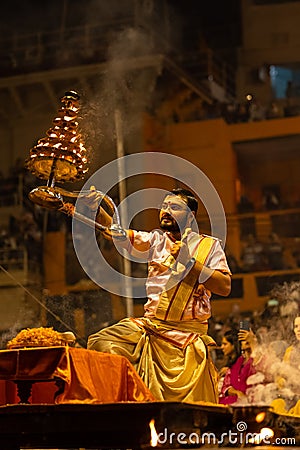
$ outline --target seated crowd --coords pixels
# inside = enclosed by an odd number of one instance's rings
[[[219,403],[239,405],[260,404],[270,405],[277,413],[284,414],[300,415],[300,319],[299,302],[300,298],[299,283],[295,282],[288,286],[281,286],[281,294],[285,287],[289,292],[289,298],[284,300],[279,295],[277,299],[271,298],[266,305],[266,309],[259,314],[251,312],[247,314],[242,314],[237,310],[225,320],[215,318],[210,320],[210,333],[219,345],[213,353],[214,362],[219,371]],[[245,318],[249,325],[249,330],[242,329]]]

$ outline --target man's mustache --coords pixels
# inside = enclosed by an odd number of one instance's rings
[[[170,214],[166,213],[161,216],[161,221],[163,219],[167,219],[172,220],[173,218]]]

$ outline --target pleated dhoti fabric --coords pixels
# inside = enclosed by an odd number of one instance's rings
[[[125,356],[132,364],[141,378],[157,400],[173,401],[218,403],[217,383],[218,379],[217,371],[212,361],[207,343],[213,340],[206,335],[194,334],[194,339],[184,347],[180,347],[169,341],[158,333],[153,333],[134,320],[127,318],[90,336],[88,340],[88,349]]]

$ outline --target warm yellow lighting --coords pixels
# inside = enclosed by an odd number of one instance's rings
[[[259,445],[264,440],[272,438],[274,436],[274,432],[272,429],[265,427],[260,430],[260,433],[256,434],[254,437],[249,439],[248,443]]]
[[[274,431],[270,428],[266,427],[261,429],[260,434],[263,438],[263,439],[270,438],[274,436]]]
[[[266,416],[266,413],[265,412],[261,412],[257,414],[256,417],[256,422],[259,423],[263,422]]]
[[[155,427],[155,422],[153,418],[149,423],[149,424],[151,435],[150,443],[151,447],[156,447],[158,443],[158,436]]]

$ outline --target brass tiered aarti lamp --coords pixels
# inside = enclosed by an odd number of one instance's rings
[[[39,178],[47,181],[47,185],[37,187],[30,192],[29,197],[33,202],[44,207],[57,209],[62,206],[63,201],[60,192],[60,188],[55,188],[55,182],[70,182],[82,179],[88,170],[87,163],[86,150],[82,141],[81,136],[78,130],[79,96],[75,91],[70,91],[65,93],[61,100],[62,105],[58,112],[58,116],[53,121],[53,126],[47,131],[46,136],[38,141],[37,145],[30,150],[30,156],[26,163],[26,167],[35,175]]]
[[[55,182],[72,182],[82,179],[88,170],[88,162],[85,149],[79,129],[79,124],[80,96],[74,91],[68,91],[61,99],[62,104],[57,116],[53,121],[53,126],[47,131],[46,136],[38,141],[37,145],[30,150],[30,155],[24,166],[40,179],[47,180],[47,184],[33,189],[29,194],[30,200],[36,204],[45,208],[58,210],[76,218],[81,221],[102,231],[108,231],[117,238],[125,238],[125,231],[121,228],[118,212],[115,203],[107,194],[97,191],[99,202],[105,201],[111,212],[113,217],[113,224],[108,228],[97,223],[93,220],[76,211],[74,204],[64,202],[64,197],[77,197],[86,195],[88,192],[81,191],[80,193],[70,192],[60,187],[55,186]]]

